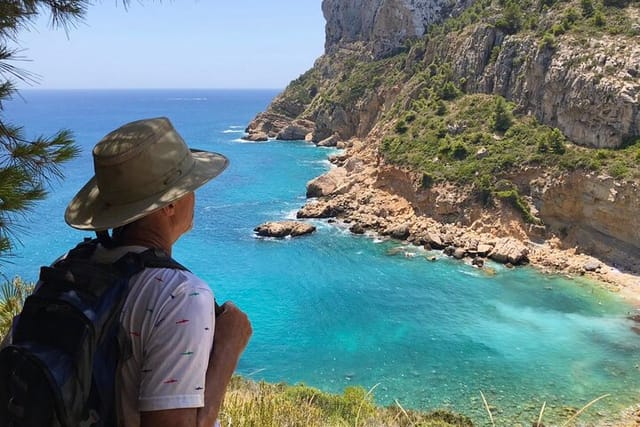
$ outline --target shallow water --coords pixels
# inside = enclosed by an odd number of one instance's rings
[[[435,253],[350,234],[341,227],[316,220],[317,233],[297,239],[275,240],[257,239],[251,230],[263,221],[291,218],[304,203],[305,183],[328,168],[327,156],[334,151],[299,142],[238,143],[244,125],[274,97],[275,91],[237,91],[184,90],[178,91],[28,91],[7,106],[7,116],[24,125],[30,135],[50,133],[65,126],[73,130],[84,149],[82,156],[64,169],[67,177],[35,211],[20,236],[24,245],[15,251],[12,264],[3,264],[5,275],[35,279],[38,266],[49,262],[86,234],[69,229],[61,219],[66,203],[90,176],[90,147],[104,134],[126,121],[167,114],[191,146],[222,152],[232,160],[228,171],[197,192],[196,228],[176,245],[174,256],[207,280],[220,300],[233,299],[251,315],[255,333],[238,369],[241,373],[255,379],[304,383],[336,393],[353,384],[374,389],[375,398],[384,405],[398,401],[405,409],[447,407],[473,417],[480,425],[489,423],[479,392],[483,392],[499,425],[529,425],[537,419],[542,404],[546,401],[545,420],[568,418],[565,407],[579,408],[602,394],[612,395],[592,406],[582,424],[605,418],[637,400],[640,376],[638,369],[640,342],[626,317],[631,308],[618,298],[586,283],[544,275],[527,268],[509,269],[491,263],[495,276]],[[436,263],[426,260],[434,254],[438,257]]]

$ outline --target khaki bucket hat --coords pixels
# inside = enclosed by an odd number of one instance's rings
[[[228,165],[229,161],[224,155],[189,148],[167,118],[161,117],[132,122],[124,125],[105,136],[93,149],[93,155],[95,176],[78,192],[66,209],[65,220],[70,226],[78,229],[101,231],[119,227],[145,216],[169,204],[201,186],[221,173]]]

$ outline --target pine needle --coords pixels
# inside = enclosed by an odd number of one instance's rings
[[[481,396],[486,410],[489,416],[492,426],[495,427],[495,423],[490,409],[484,395],[482,391],[480,391]]]
[[[562,427],[566,426],[576,418],[583,412],[598,401],[602,399],[610,396],[610,394],[605,394],[593,400],[586,405],[578,411],[562,425]]]

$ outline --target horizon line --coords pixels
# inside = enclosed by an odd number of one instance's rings
[[[140,88],[132,87],[108,88],[97,88],[93,87],[79,88],[58,88],[29,87],[25,88],[16,88],[17,92],[28,90],[33,90],[37,91],[42,90],[65,90],[69,91],[76,90],[93,90],[97,91],[100,90],[104,91],[115,90],[227,90],[231,91],[250,90],[283,90],[286,88],[264,87],[253,87],[249,88],[245,87],[232,88],[226,87],[159,87]]]

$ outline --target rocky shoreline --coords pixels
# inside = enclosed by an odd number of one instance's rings
[[[412,189],[402,188],[401,181],[394,186],[394,176],[408,173],[383,162],[372,143],[354,139],[346,143],[347,149],[342,153],[331,157],[330,161],[334,166],[329,172],[309,182],[307,186],[308,203],[297,213],[298,218],[332,218],[343,223],[355,234],[367,233],[389,237],[428,249],[443,250],[445,254],[481,266],[485,257],[509,265],[528,264],[546,273],[563,275],[569,278],[582,277],[596,282],[612,292],[617,292],[633,305],[640,308],[640,273],[633,271],[625,271],[626,266],[609,265],[594,257],[581,252],[579,247],[565,248],[558,237],[530,240],[531,230],[527,230],[518,214],[507,209],[483,212],[481,219],[468,226],[457,223],[444,223],[418,213],[405,193]],[[455,197],[457,190],[452,188],[451,194]]]

